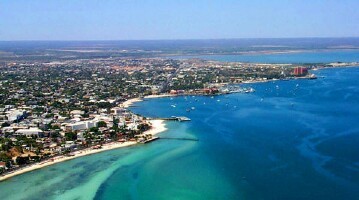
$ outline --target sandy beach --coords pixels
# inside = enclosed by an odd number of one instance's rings
[[[137,102],[141,102],[143,100],[140,98],[131,98],[133,99],[129,99],[124,102],[121,104],[123,106],[121,107],[128,108],[133,104]]]
[[[142,99],[143,98],[135,98],[129,99],[122,103],[121,104],[122,107],[127,108],[128,108],[133,104],[137,102],[139,102],[143,101],[143,99],[161,98],[168,97],[172,97],[177,95],[169,94],[161,94],[159,95],[150,95],[146,96]]]
[[[149,95],[144,97],[145,99],[158,98],[171,97],[176,96],[178,95],[170,94],[161,94],[159,95]]]
[[[126,147],[137,144],[139,143],[135,142],[128,141],[122,143],[118,142],[114,142],[106,144],[103,145],[101,149],[94,149],[90,148],[74,152],[73,151],[73,156],[59,156],[55,157],[52,159],[33,164],[29,166],[14,171],[7,174],[3,175],[0,176],[0,182],[15,176],[46,167],[55,164],[80,157],[98,153],[102,152],[119,148]],[[154,135],[162,132],[168,129],[165,126],[164,120],[151,120],[149,121],[152,125],[152,128],[149,130],[144,132],[144,134],[150,134]]]
[[[152,128],[151,129],[144,132],[143,134],[150,134],[154,135],[165,131],[168,129],[165,126],[164,120],[150,120],[148,121],[152,124]]]

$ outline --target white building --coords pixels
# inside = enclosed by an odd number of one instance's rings
[[[99,121],[92,120],[90,121],[82,121],[71,124],[66,125],[66,130],[71,131],[82,130],[89,129],[93,127],[96,127],[98,122]]]
[[[38,136],[43,133],[43,131],[37,128],[31,128],[27,129],[20,129],[15,132],[15,134],[19,135],[32,136]]]
[[[71,117],[72,116],[76,116],[74,115],[80,116],[84,114],[86,112],[79,110],[74,110],[70,112]]]
[[[6,114],[8,121],[12,121],[11,122],[15,121],[20,118],[24,116],[25,115],[25,111],[21,110],[11,110],[5,113],[8,113]]]

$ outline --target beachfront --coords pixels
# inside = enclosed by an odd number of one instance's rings
[[[72,156],[65,156],[63,155],[52,158],[45,161],[44,161],[27,166],[0,176],[0,181],[3,181],[12,177],[32,171],[46,167],[52,165],[62,162],[85,156],[102,152],[115,149],[126,147],[134,145],[139,143],[133,141],[128,141],[124,142],[113,142],[102,145],[100,149],[97,149],[89,148],[78,151],[73,152]],[[148,120],[151,125],[151,129],[147,130],[142,134],[148,134],[155,135],[162,132],[166,131],[167,129],[165,126],[164,120]]]
[[[160,94],[158,95],[150,95],[146,96],[143,98],[135,98],[129,99],[122,103],[122,107],[124,108],[128,108],[134,104],[134,103],[143,101],[143,99],[150,99],[157,98],[172,97],[177,95],[169,94]]]
[[[0,176],[0,181],[3,181],[12,177],[45,167],[62,162],[85,156],[102,152],[119,148],[126,147],[134,145],[139,143],[133,141],[127,141],[123,142],[113,142],[102,145],[100,149],[93,149],[92,147],[77,151],[73,152],[70,156],[65,156],[63,155],[54,157],[41,162],[32,164],[1,175]],[[143,133],[144,135],[148,134],[153,135],[166,131],[167,129],[165,126],[164,120],[147,120],[151,126],[151,128]],[[142,98],[133,98],[127,100],[120,105],[124,108],[128,108],[134,103],[142,101]],[[173,96],[169,94],[163,94],[161,95],[150,95],[144,98],[157,98]]]

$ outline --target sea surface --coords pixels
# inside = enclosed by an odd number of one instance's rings
[[[359,199],[359,90],[358,83],[359,67],[349,67],[314,71],[319,78],[315,80],[297,80],[250,84],[257,92],[249,94],[234,94],[219,96],[184,96],[173,98],[150,99],[136,104],[132,111],[150,117],[188,116],[191,122],[167,122],[168,131],[160,134],[164,138],[148,144],[113,150],[61,163],[15,177],[0,183],[0,196],[1,200],[34,199],[101,199],[152,199],[156,200],[181,199],[201,200],[214,199],[311,199],[315,200],[322,199]],[[198,139],[198,141],[186,140],[179,140],[177,138]]]
[[[357,49],[351,50],[336,50],[314,51],[290,52],[286,50],[283,51],[283,53],[270,53],[266,54],[258,53],[249,54],[225,55],[202,55],[180,56],[175,56],[170,58],[179,59],[186,59],[197,58],[207,60],[212,60],[226,62],[234,62],[257,63],[282,64],[287,64],[291,63],[296,64],[312,63],[314,64],[321,63],[344,62],[359,62],[359,50]]]

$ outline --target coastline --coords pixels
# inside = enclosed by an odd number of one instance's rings
[[[36,170],[49,166],[59,163],[74,159],[81,157],[90,155],[107,151],[139,144],[140,143],[129,141],[128,141],[120,143],[121,142],[113,142],[106,144],[103,145],[101,149],[95,149],[89,148],[78,151],[73,152],[74,156],[65,156],[63,155],[54,157],[54,158],[30,165],[11,172],[4,175],[0,175],[0,182],[4,181],[13,177],[19,175]],[[150,134],[154,135],[163,132],[167,130],[164,120],[149,120],[152,126],[149,130],[146,131],[142,134]]]
[[[151,128],[148,130],[142,133],[145,134],[150,134],[155,135],[165,131],[168,130],[166,127],[165,121],[163,120],[148,120],[151,124]]]
[[[126,147],[138,144],[137,142],[126,141],[122,143],[118,142],[113,142],[103,145],[101,149],[90,149],[92,148],[84,149],[79,151],[73,152],[74,156],[65,156],[63,155],[54,157],[52,159],[33,164],[20,169],[16,170],[4,175],[0,175],[0,182],[4,181],[12,177],[43,168],[52,165],[77,158],[102,152],[119,148]],[[178,96],[180,95],[166,94],[162,94],[158,95],[149,95],[142,98],[139,97],[126,100],[126,101],[120,104],[124,108],[129,108],[135,103],[143,101],[143,99],[148,99],[170,97]],[[155,135],[159,133],[163,132],[167,130],[164,120],[148,120],[151,125],[151,129],[148,130],[142,133],[145,134],[150,134]],[[252,81],[248,81],[242,82],[243,84],[260,83],[266,82],[277,81],[281,79],[277,79],[275,80],[268,80]],[[333,67],[325,67],[314,69],[318,70],[330,68],[353,67],[359,67],[351,64],[351,66],[345,65],[347,66]],[[293,79],[310,79],[307,77],[294,77]],[[192,93],[187,95],[193,95]]]
[[[131,107],[134,103],[143,101],[143,99],[150,99],[157,98],[172,97],[177,95],[167,94],[160,94],[158,95],[149,95],[142,98],[138,97],[136,98],[132,98],[127,100],[122,103],[121,104],[123,108],[127,108]]]
[[[137,102],[139,102],[144,101],[140,98],[139,97],[135,98],[129,99],[122,103],[121,104],[123,108],[128,108],[133,104]]]

